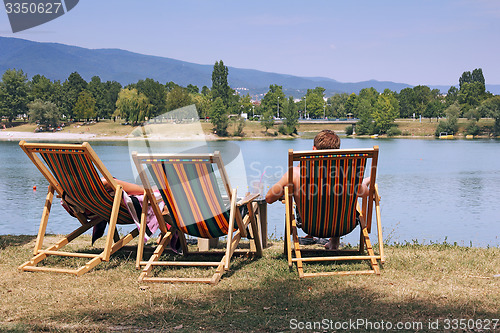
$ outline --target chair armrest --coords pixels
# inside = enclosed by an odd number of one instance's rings
[[[253,201],[255,198],[259,197],[260,194],[258,193],[250,193],[245,196],[245,197],[241,199],[237,202],[237,206],[241,206],[248,203],[249,202]]]

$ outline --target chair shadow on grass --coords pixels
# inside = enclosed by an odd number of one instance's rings
[[[126,245],[112,255],[109,261],[102,264],[94,268],[95,271],[105,271],[115,269],[124,265],[130,264],[135,260],[137,253],[137,245]],[[219,262],[225,254],[225,241],[221,241],[217,248],[213,249],[214,253],[207,253],[199,254],[195,251],[196,245],[190,247],[190,251],[187,256],[190,260],[204,262],[214,261],[215,257]],[[49,256],[42,265],[55,265],[66,268],[77,267],[86,260],[84,258],[64,257],[57,257]],[[236,253],[232,256],[237,260],[232,261],[229,270],[224,274],[224,279],[228,278],[247,264],[258,259],[241,253]],[[187,259],[182,254],[178,254],[169,249],[161,255],[162,260],[169,260],[174,261]],[[77,248],[73,250],[75,253],[92,254],[98,254],[103,250],[98,246],[92,247]],[[173,271],[186,270],[186,268],[178,267],[173,267],[166,269],[158,267],[156,275],[169,271]],[[146,246],[144,249],[145,258],[148,258],[155,250],[154,246]],[[214,269],[210,267],[197,267],[195,271],[202,272]],[[21,245],[19,240],[14,239],[18,236],[14,236],[11,240],[14,246]],[[240,243],[240,248],[243,250],[249,249],[249,243]],[[32,241],[36,238],[32,236],[25,243]],[[0,235],[0,245],[2,239]]]
[[[330,278],[322,280],[334,286],[324,291],[304,280],[293,277],[286,279],[286,283],[282,280],[270,280],[259,284],[259,288],[247,287],[236,289],[229,284],[222,283],[216,287],[209,287],[197,292],[182,293],[182,288],[176,293],[161,291],[148,293],[148,307],[142,307],[140,312],[131,310],[130,304],[116,304],[112,309],[90,309],[83,307],[71,309],[59,310],[50,316],[53,322],[62,323],[71,318],[85,318],[79,325],[102,325],[104,321],[108,327],[116,326],[131,330],[146,329],[153,332],[160,331],[225,331],[240,332],[257,331],[261,332],[290,331],[292,322],[319,322],[334,325],[331,321],[345,322],[362,320],[378,325],[382,321],[394,323],[401,322],[420,322],[422,327],[415,326],[406,331],[433,331],[428,328],[429,320],[442,319],[472,316],[476,318],[495,318],[498,314],[493,310],[489,311],[477,310],[474,314],[468,313],[463,304],[451,303],[440,305],[409,297],[402,301],[389,300],[388,293],[375,292],[366,288],[354,286],[353,283],[342,283]],[[333,326],[326,328],[322,326],[318,331],[340,331]],[[362,326],[355,331],[373,331]],[[173,329],[179,326],[183,329]],[[377,278],[373,277],[374,284]]]
[[[87,294],[65,293],[74,306],[54,306],[48,315],[33,320],[31,311],[17,310],[15,325],[19,331],[70,331],[77,326],[81,332],[105,330],[136,331],[146,330],[150,332],[165,331],[185,332],[205,330],[211,332],[229,331],[236,332],[256,331],[261,332],[290,331],[292,323],[303,322],[345,322],[362,320],[373,325],[382,321],[394,323],[400,322],[421,323],[422,327],[414,327],[405,331],[442,331],[443,320],[448,318],[496,318],[498,313],[492,302],[480,295],[467,297],[467,301],[461,302],[464,297],[451,295],[447,289],[443,289],[431,297],[417,287],[413,290],[390,278],[395,269],[389,267],[379,276],[319,277],[312,279],[299,279],[295,271],[290,271],[282,251],[274,251],[257,260],[246,258],[236,260],[217,286],[178,284],[174,286],[161,284],[143,286],[132,280],[124,281],[102,280],[102,271],[114,270],[122,277],[132,278],[136,276],[134,262],[136,251],[134,246],[127,246],[117,252],[108,265],[104,265],[90,275],[74,279],[65,278],[66,287],[99,284],[118,291],[117,298],[108,295],[103,298],[97,294],[89,300]],[[32,299],[38,302],[53,304],[58,294],[56,290],[45,290]],[[429,330],[429,321],[441,320],[440,330]],[[340,329],[320,327],[309,331],[350,331]],[[360,332],[373,331],[363,326],[356,330]],[[490,284],[484,284],[490,291],[492,280]],[[317,269],[327,268],[322,265]]]
[[[36,236],[30,235],[0,235],[0,249],[4,249],[11,246],[22,246],[27,244],[36,240]]]

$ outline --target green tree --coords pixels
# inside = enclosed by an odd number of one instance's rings
[[[55,97],[56,93],[54,85],[49,79],[42,75],[36,74],[38,75],[33,76],[30,82],[28,83],[29,87],[28,89],[29,93],[29,99],[32,101],[39,99],[42,101],[53,101]]]
[[[346,116],[346,104],[349,97],[350,96],[346,93],[342,93],[340,94],[336,94],[332,96],[328,99],[328,104],[332,105],[329,107],[330,112],[326,114],[328,115],[326,116],[337,118],[342,118]]]
[[[30,119],[31,122],[35,122],[44,127],[50,126],[56,128],[59,124],[61,115],[59,110],[57,106],[53,103],[48,101],[43,101],[38,99],[28,104]]]
[[[298,120],[299,116],[298,108],[291,95],[286,102],[283,107],[283,126],[284,124],[286,134],[291,135],[289,134],[297,133],[297,128],[299,124]]]
[[[28,109],[27,105],[29,101],[28,96],[28,90],[27,75],[21,70],[17,71],[16,69],[8,69],[2,76],[2,80],[0,83],[0,115],[8,118],[9,122],[11,122],[19,115],[25,114]]]
[[[195,105],[200,119],[204,119],[208,117],[210,112],[211,102],[209,96],[207,96],[200,94],[198,94],[194,96],[193,95],[192,100]]]
[[[375,88],[371,87],[369,88],[364,88],[360,90],[359,95],[358,94],[359,99],[364,99],[368,100],[371,105],[374,106],[380,94],[379,93]]]
[[[463,72],[462,76],[459,79],[459,84],[461,90],[464,83],[473,83],[477,82],[483,84],[481,85],[485,86],[485,81],[483,73],[481,68],[477,69],[474,69],[472,72],[468,71]]]
[[[308,89],[306,96],[307,102],[307,113],[310,118],[323,118],[324,110],[324,101],[323,96],[324,88],[318,87],[312,90]]]
[[[495,119],[494,132],[495,135],[500,135],[500,95],[496,95],[487,99],[482,102],[479,108],[480,112]]]
[[[267,132],[270,127],[271,129],[274,125],[273,109],[262,109],[261,122],[261,126],[265,127],[266,131]]]
[[[215,63],[213,68],[212,77],[212,87],[211,89],[213,101],[219,97],[227,108],[230,104],[231,88],[229,87],[228,80],[228,68],[224,64],[222,60]]]
[[[381,133],[386,133],[393,124],[395,119],[399,116],[399,104],[393,92],[387,89],[383,93],[379,95],[376,102],[374,106],[373,115],[374,120],[376,125]]]
[[[433,97],[431,90],[428,86],[424,86],[420,85],[413,88],[414,92],[415,110],[416,115],[423,115],[425,110],[426,109],[428,104],[432,101]]]
[[[480,102],[485,99],[485,86],[480,82],[472,82],[470,83],[467,82],[463,83],[459,92],[458,93],[457,99],[463,110],[465,112],[470,109],[479,106]]]
[[[477,68],[479,69],[474,69],[472,72],[472,82],[478,82],[482,84],[483,86],[485,85],[485,81],[483,73],[481,68]]]
[[[269,86],[269,90],[264,97],[261,102],[261,106],[264,113],[270,113],[274,117],[278,117],[278,112],[279,102],[283,103],[286,97],[282,90],[282,86],[272,84]]]
[[[253,109],[253,106],[250,95],[248,94],[239,99],[239,101],[241,113],[246,113],[248,117],[249,117]]]
[[[458,98],[458,94],[459,90],[457,87],[453,86],[452,85],[449,89],[445,98],[446,104],[446,106],[449,106],[453,104]]]
[[[88,90],[91,94],[95,101],[95,116],[91,118],[100,119],[98,118],[103,118],[104,112],[103,112],[106,107],[106,95],[105,84],[101,80],[99,76],[93,76],[88,84]]]
[[[63,97],[62,110],[64,114],[70,118],[73,118],[73,110],[76,103],[79,95],[82,91],[87,89],[87,82],[76,72],[72,72],[69,76],[67,80],[63,84],[63,93],[64,93]]]
[[[461,112],[460,106],[457,101],[455,103],[446,108],[444,112],[445,112],[446,116],[446,120],[439,121],[438,125],[435,132],[436,137],[440,135],[440,133],[445,132],[449,134],[455,134],[458,129],[458,118]]]
[[[164,113],[167,111],[166,103],[167,103],[165,96],[167,91],[166,87],[160,83],[152,79],[148,78],[147,79],[138,81],[134,86],[138,91],[138,92],[143,94],[147,97],[149,102],[151,105],[151,117],[155,117]]]
[[[106,81],[104,84],[105,98],[105,102],[101,111],[100,117],[105,118],[111,118],[116,109],[116,104],[119,94],[122,89],[122,85],[115,81]]]
[[[356,112],[359,119],[356,125],[356,134],[363,135],[372,134],[376,132],[375,125],[372,114],[374,113],[374,108],[367,99],[361,99],[357,105]]]
[[[356,94],[355,93],[351,93],[348,98],[345,104],[345,112],[346,112],[345,116],[351,114],[355,117],[360,118],[360,114],[357,107],[358,98]]]
[[[187,91],[191,94],[198,94],[199,92],[199,88],[197,86],[190,84],[188,84],[187,87]]]
[[[214,133],[220,136],[227,136],[228,132],[227,133],[227,128],[229,123],[229,119],[227,109],[221,97],[217,97],[212,103],[210,110],[211,121],[214,127]]]
[[[97,114],[95,107],[96,107],[96,100],[88,90],[83,90],[79,95],[76,103],[73,110],[73,114],[75,119],[85,119],[87,120],[96,118]]]
[[[444,110],[446,106],[444,102],[437,99],[429,103],[424,111],[423,116],[429,118],[429,122],[431,122],[433,117],[437,118],[442,116]]]
[[[191,97],[186,88],[179,87],[175,87],[174,89],[167,93],[166,102],[166,107],[167,111],[171,111],[177,109],[193,104]]]
[[[210,89],[206,86],[203,86],[201,92],[201,93],[203,96],[207,96],[211,93]]]
[[[137,89],[127,89],[125,88],[120,91],[116,104],[116,110],[114,115],[122,118],[135,124],[138,122],[143,121],[149,116],[150,105],[148,100],[146,96],[142,93],[138,93]]]
[[[172,81],[165,83],[165,88],[167,92],[169,92],[175,88],[177,87],[181,87],[179,85]]]
[[[411,88],[405,88],[403,89],[402,89],[398,95],[397,95],[400,107],[400,116],[403,118],[408,118],[413,117],[416,112],[416,107],[415,103],[416,103],[414,90]]]

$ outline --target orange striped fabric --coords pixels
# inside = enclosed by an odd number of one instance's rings
[[[175,224],[182,232],[196,237],[209,238],[214,238],[227,235],[229,227],[229,207],[224,205],[211,162],[207,159],[143,159],[141,162],[147,165],[148,169],[160,192]]]
[[[83,150],[65,149],[46,149],[38,148],[33,150],[39,153],[66,194],[89,212],[98,216],[109,222],[113,204],[113,198],[105,188],[96,169],[89,156],[85,154]],[[123,202],[121,202],[117,223],[122,224],[133,224],[134,222]]]
[[[349,233],[356,227],[357,221],[356,205],[358,189],[362,182],[366,163],[366,156],[358,154],[348,155],[327,156],[323,159],[315,157],[311,158],[305,156],[300,159],[300,182],[298,211],[302,221],[302,229],[310,235],[318,237],[339,237]]]

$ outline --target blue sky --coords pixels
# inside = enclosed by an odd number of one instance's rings
[[[202,1],[184,0],[173,1],[157,0],[81,0],[75,8],[61,17],[35,28],[12,34],[5,10],[0,10],[0,36],[14,37],[43,42],[55,42],[90,48],[118,48],[140,53],[177,59],[202,64],[212,64],[221,58],[228,66],[303,76],[324,76],[343,82],[357,82],[371,79],[412,84],[445,85],[457,84],[462,71],[482,68],[487,84],[500,84],[500,67],[499,63],[500,1],[493,0],[393,1],[358,1],[278,0],[226,1],[206,0]]]

